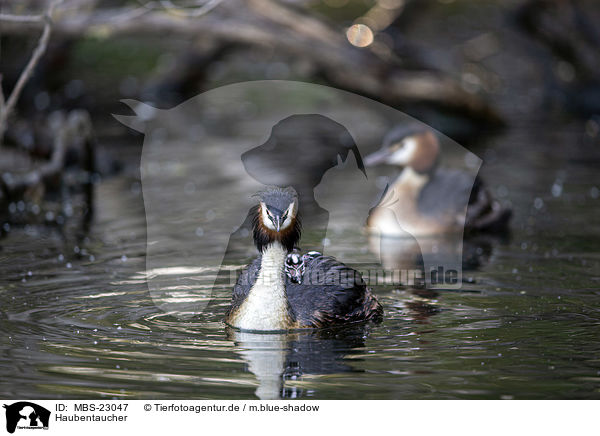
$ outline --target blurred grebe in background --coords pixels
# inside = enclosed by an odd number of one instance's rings
[[[438,139],[432,130],[425,126],[417,124],[409,124],[395,127],[384,138],[382,148],[363,159],[366,167],[382,164],[394,165],[402,168],[398,177],[387,189],[378,205],[372,210],[367,221],[368,231],[385,236],[400,236],[407,232],[414,236],[419,235],[436,235],[461,231],[470,232],[503,232],[506,228],[512,212],[493,199],[478,176],[474,178],[469,174],[460,170],[443,168],[439,166],[440,146]]]

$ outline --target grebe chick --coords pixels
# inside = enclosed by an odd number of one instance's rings
[[[320,328],[361,321],[380,320],[383,312],[382,307],[363,281],[360,273],[330,257],[313,252],[300,256],[292,252],[300,238],[301,228],[298,212],[298,198],[295,189],[271,187],[258,195],[260,199],[253,222],[253,238],[260,255],[242,273],[233,289],[231,305],[226,314],[226,324],[243,330],[262,331],[277,331],[304,328]]]
[[[509,209],[502,208],[498,202],[493,199],[478,176],[474,180],[470,174],[459,170],[440,168],[439,163],[440,144],[437,137],[432,130],[424,126],[412,124],[397,127],[389,132],[384,139],[382,148],[363,159],[366,167],[381,164],[393,165],[403,168],[396,180],[392,183],[384,194],[378,206],[373,209],[367,221],[368,231],[386,236],[399,236],[407,232],[413,235],[429,235],[449,233],[463,230],[467,232],[501,232],[506,230],[511,214]]]
[[[292,282],[297,284],[302,283],[302,278],[306,269],[306,265],[310,260],[314,258],[323,255],[319,252],[315,251],[311,251],[303,255],[293,252],[288,254],[285,263],[285,274]]]

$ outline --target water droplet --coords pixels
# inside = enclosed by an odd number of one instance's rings
[[[588,120],[585,125],[586,134],[591,137],[596,137],[600,131],[600,127],[598,124],[595,120]]]
[[[215,214],[214,210],[211,209],[207,211],[205,215],[207,221],[212,221],[216,216],[216,212]]]
[[[560,197],[562,193],[563,188],[561,184],[555,182],[552,186],[551,191],[552,195],[555,197]]]

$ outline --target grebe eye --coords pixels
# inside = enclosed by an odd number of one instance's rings
[[[282,221],[285,221],[287,219],[288,213],[286,213],[288,212],[284,213],[282,217]]]

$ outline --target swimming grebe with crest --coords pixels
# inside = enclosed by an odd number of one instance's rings
[[[259,202],[253,221],[253,238],[260,255],[242,272],[233,290],[232,303],[226,315],[226,324],[243,330],[262,331],[275,331],[305,328],[321,328],[361,321],[380,320],[383,312],[382,307],[366,285],[358,272],[333,258],[313,252],[300,257],[292,253],[301,236],[301,226],[298,211],[298,196],[293,188],[271,187],[258,194]]]
[[[419,124],[410,124],[395,127],[384,138],[382,148],[363,159],[366,167],[382,164],[393,165],[402,168],[400,174],[383,195],[379,205],[372,210],[367,222],[367,230],[386,236],[401,236],[407,232],[413,235],[434,235],[460,231],[471,232],[504,232],[512,213],[492,198],[479,176],[474,178],[469,174],[460,170],[444,168],[439,166],[440,148],[439,140],[432,130]]]

